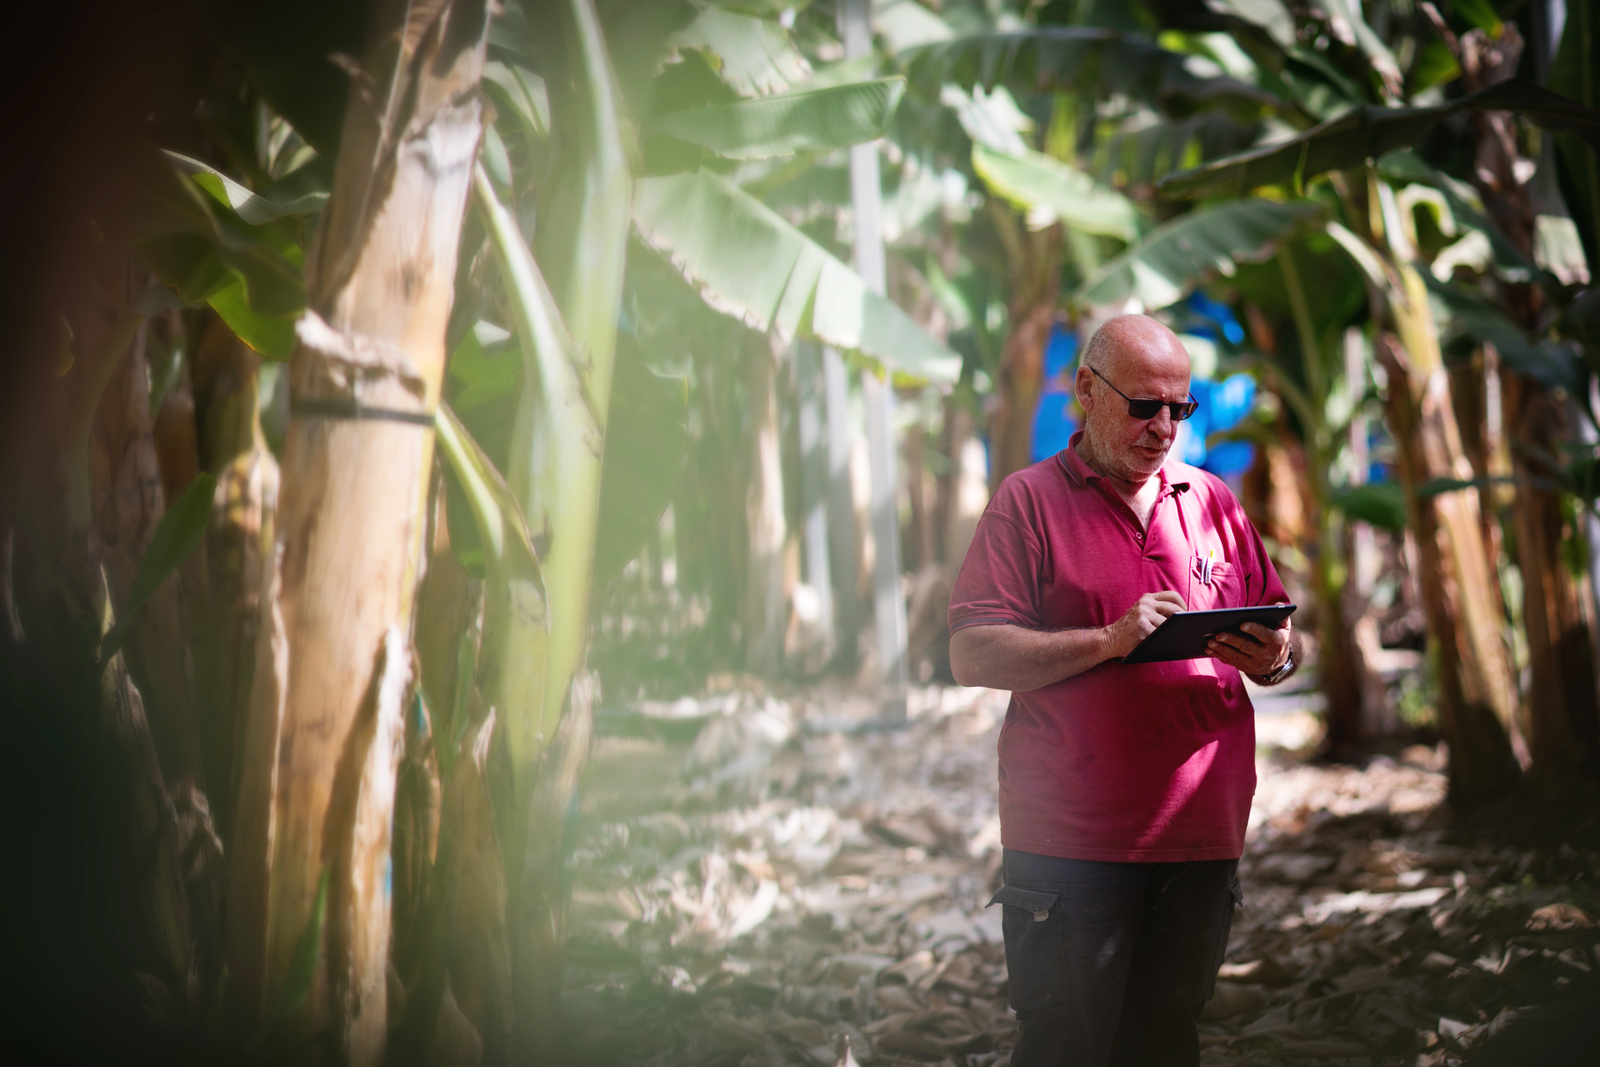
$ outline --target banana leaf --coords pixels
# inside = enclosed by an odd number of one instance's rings
[[[1557,174],[1563,199],[1578,230],[1591,269],[1600,269],[1600,158],[1592,141],[1587,145],[1571,133],[1560,133],[1555,138]],[[1548,80],[1549,87],[1593,109],[1598,103],[1596,77],[1600,72],[1600,27],[1593,2],[1570,5],[1561,40]]]
[[[1548,388],[1563,388],[1574,395],[1580,395],[1587,390],[1582,380],[1584,372],[1575,345],[1569,342],[1530,342],[1525,332],[1509,319],[1486,297],[1460,285],[1436,280],[1428,272],[1418,272],[1437,301],[1442,313],[1436,316],[1440,323],[1442,347],[1448,351],[1472,346],[1479,342],[1492,343],[1506,366]]]
[[[1069,296],[1070,303],[1114,305],[1136,296],[1147,309],[1163,307],[1179,299],[1196,284],[1215,274],[1231,275],[1238,261],[1260,261],[1270,256],[1277,244],[1303,223],[1321,214],[1320,206],[1308,201],[1277,202],[1252,198],[1198,209],[1161,225],[1107,263]]]
[[[1259,88],[1228,77],[1207,77],[1190,72],[1190,57],[1106,28],[1051,26],[1012,32],[979,33],[908,49],[896,56],[915,91],[936,99],[941,85],[952,82],[969,91],[977,84],[991,91],[997,84],[1026,93],[1063,92],[1089,93],[1099,97],[1119,95],[1151,104],[1178,118],[1218,106],[1252,119],[1281,105],[1280,99]]]
[[[269,359],[286,360],[294,351],[293,321],[304,307],[303,254],[291,215],[308,208],[313,192],[303,189],[291,196],[274,197],[251,192],[208,167],[169,153],[169,165],[156,165],[136,179],[141,205],[138,234],[130,243],[152,272],[187,304],[209,303],[246,344]],[[250,223],[234,208],[235,204],[262,222]],[[192,170],[193,177],[182,176],[175,168]]]
[[[181,172],[188,175],[215,198],[236,213],[244,223],[254,226],[261,226],[281,218],[314,214],[322,210],[329,197],[329,191],[312,169],[303,167],[259,192],[252,191],[205,163],[169,150],[163,150],[162,154]]]
[[[784,92],[804,81],[811,71],[808,63],[795,47],[787,31],[774,20],[714,7],[705,7],[689,25],[668,39],[669,46],[701,50],[711,59],[725,81],[744,97]]]
[[[645,134],[667,134],[732,159],[760,159],[803,152],[826,151],[876,139],[884,135],[905,87],[902,78],[886,78],[771,96],[730,104],[696,108],[661,116],[645,124]]]
[[[739,318],[755,329],[775,331],[782,337],[804,336],[871,357],[908,374],[931,380],[954,382],[961,368],[961,357],[932,339],[900,308],[869,290],[857,274],[769,208],[718,175],[704,171],[639,180],[633,218],[642,239],[667,257],[714,308]]]
[[[102,641],[100,657],[102,663],[108,662],[124,641],[138,610],[198,547],[206,531],[215,495],[216,481],[210,474],[202,473],[165,510],[140,561],[132,589],[119,619]]]
[[[686,378],[660,376],[650,369],[631,340],[619,335],[601,479],[600,516],[595,545],[594,581],[597,585],[617,575],[640,552],[673,497],[688,441],[688,387]]]
[[[1348,516],[1368,523],[1375,527],[1395,532],[1403,532],[1407,523],[1406,505],[1403,490],[1397,483],[1384,482],[1334,489],[1330,503]]]
[[[1059,220],[1080,231],[1131,240],[1137,235],[1137,214],[1132,203],[1121,194],[1099,185],[1083,171],[1043,153],[1028,150],[1022,155],[1008,155],[975,143],[972,155],[973,168],[993,193],[1030,212],[1030,224],[1043,212],[1049,221]]]
[[[447,404],[441,403],[436,414],[437,440],[448,470],[465,495],[476,526],[487,572],[498,581],[528,583],[540,602],[544,596],[542,572],[521,509],[500,473]]]
[[[1517,111],[1545,129],[1572,132],[1592,146],[1600,144],[1600,112],[1521,78],[1512,78],[1445,104],[1429,107],[1393,108],[1362,106],[1329,120],[1292,139],[1234,155],[1188,171],[1167,176],[1156,184],[1162,195],[1172,198],[1192,197],[1204,194],[1241,194],[1264,185],[1289,185],[1325,172],[1352,167],[1396,149],[1417,145],[1442,119],[1461,111]]]

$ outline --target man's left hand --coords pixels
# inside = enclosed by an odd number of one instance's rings
[[[1269,675],[1283,665],[1289,655],[1291,635],[1290,623],[1287,616],[1276,630],[1253,622],[1246,622],[1241,625],[1242,633],[1221,633],[1214,636],[1207,644],[1207,653],[1248,675],[1260,677]]]

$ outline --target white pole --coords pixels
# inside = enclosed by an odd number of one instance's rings
[[[871,517],[874,541],[874,591],[875,625],[886,717],[904,719],[907,687],[907,631],[906,608],[901,587],[895,441],[893,437],[893,389],[888,381],[868,372],[862,374],[871,474]],[[870,289],[883,296],[886,290],[885,262],[881,225],[881,198],[878,145],[874,143],[853,145],[849,153],[855,236],[856,269]],[[847,59],[871,54],[870,0],[840,0],[839,21]]]
[[[802,520],[805,583],[816,593],[818,615],[817,634],[822,647],[831,650],[834,645],[834,623],[826,506],[828,482],[827,442],[823,438],[821,402],[822,383],[818,346],[812,341],[796,341],[795,348],[799,407],[798,422],[801,456]]]

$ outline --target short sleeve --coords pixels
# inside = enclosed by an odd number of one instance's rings
[[[1249,587],[1253,590],[1259,590],[1259,595],[1252,593],[1250,600],[1255,606],[1289,602],[1289,597],[1266,548],[1263,539],[1238,502],[1229,491],[1228,498],[1232,504],[1229,517],[1235,527],[1237,542],[1248,547],[1250,557],[1245,573],[1250,576]]]
[[[990,507],[980,519],[952,591],[949,614],[950,632],[974,625],[1015,625],[1036,629],[1041,626],[1041,551],[1037,536],[1023,525]]]

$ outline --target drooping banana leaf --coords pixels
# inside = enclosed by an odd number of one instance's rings
[[[1453,113],[1469,110],[1518,111],[1543,128],[1574,133],[1592,146],[1600,143],[1600,112],[1525,80],[1514,77],[1445,104],[1418,108],[1360,107],[1325,122],[1292,139],[1225,158],[1192,170],[1170,175],[1158,182],[1158,190],[1167,197],[1190,197],[1213,192],[1241,194],[1261,186],[1291,184],[1331,170],[1353,167],[1390,151],[1418,144],[1438,123]]]
[[[190,179],[164,163],[149,168],[137,181],[142,210],[133,247],[154,274],[188,304],[209,303],[245,343],[269,359],[286,360],[294,350],[293,320],[306,305],[302,272],[303,256],[293,224],[282,214],[272,214],[294,201],[276,200],[253,193],[206,167]],[[231,206],[235,199],[255,217],[274,216],[258,224],[249,223]]]
[[[1581,238],[1586,256],[1593,269],[1600,269],[1600,156],[1592,140],[1587,145],[1570,133],[1560,133],[1555,138],[1557,173],[1563,197]],[[1592,109],[1600,103],[1600,87],[1595,84],[1600,72],[1600,20],[1592,3],[1579,3],[1570,6],[1562,37],[1548,81],[1549,87]]]
[[[521,510],[500,472],[447,404],[441,403],[436,417],[437,439],[447,469],[465,495],[476,526],[487,572],[498,581],[527,582],[540,602],[545,597],[541,569]]]
[[[329,197],[329,190],[313,170],[303,167],[260,192],[252,191],[205,163],[169,150],[163,150],[162,154],[181,172],[188,175],[219,202],[232,209],[246,225],[261,226],[284,217],[314,214],[322,210]]]
[[[1197,166],[1206,160],[1239,151],[1256,142],[1260,124],[1241,124],[1220,113],[1207,113],[1180,120],[1166,119],[1149,110],[1128,120],[1098,122],[1092,152],[1081,159],[1084,167],[1097,181],[1118,189],[1146,187],[1165,174]]]
[[[1407,516],[1404,492],[1397,483],[1381,482],[1335,489],[1329,502],[1348,516],[1368,523],[1378,528],[1399,532],[1405,529]]]
[[[688,441],[688,379],[658,375],[650,369],[633,343],[620,334],[617,353],[601,480],[600,519],[595,546],[594,581],[596,585],[613,577],[640,552],[673,496]]]
[[[803,152],[826,151],[876,139],[885,133],[904,89],[904,79],[895,77],[800,91],[729,104],[698,108],[663,115],[645,124],[645,134],[666,134],[701,146],[731,159],[760,159]]]
[[[1395,55],[1365,21],[1360,0],[1324,0],[1324,6],[1334,32],[1357,47],[1366,59],[1374,72],[1380,77],[1391,96],[1400,93],[1402,80]]]
[[[1215,274],[1232,275],[1236,261],[1259,261],[1269,257],[1276,245],[1300,225],[1321,213],[1320,205],[1307,201],[1279,202],[1256,199],[1222,203],[1187,213],[1158,227],[1102,267],[1068,298],[1073,304],[1119,304],[1134,296],[1147,308],[1163,307],[1177,300],[1194,285]]]
[[[517,115],[527,136],[536,139],[546,136],[550,127],[549,105],[543,78],[519,64],[491,60],[485,64],[483,74],[483,88],[498,105]]]
[[[1210,77],[1194,73],[1188,68],[1192,57],[1169,51],[1148,41],[1100,28],[1049,26],[1013,32],[980,33],[908,49],[897,56],[916,92],[937,98],[939,87],[950,81],[969,91],[975,84],[991,90],[997,83],[1024,92],[1082,92],[1101,97],[1119,95],[1152,104],[1178,117],[1219,106],[1251,119],[1282,104],[1278,97],[1230,77]]]
[[[1030,212],[1030,224],[1036,220],[1038,212],[1045,212],[1049,221],[1059,220],[1080,231],[1131,240],[1137,235],[1137,214],[1132,203],[1121,194],[1099,185],[1083,171],[1043,153],[1027,150],[1020,156],[1001,153],[974,143],[972,159],[974,169],[993,193]]]
[[[639,180],[634,208],[634,222],[644,241],[669,257],[681,274],[699,289],[708,303],[760,330],[774,330],[782,337],[809,336],[838,348],[854,350],[904,372],[931,380],[954,381],[961,368],[961,357],[927,335],[904,311],[867,288],[861,277],[759,201],[712,172],[702,171]]]
[[[165,510],[140,561],[133,586],[121,616],[102,641],[101,662],[109,661],[123,643],[137,611],[197,548],[205,533],[215,496],[216,480],[211,474],[201,473]]]
[[[566,330],[553,297],[510,211],[500,204],[481,166],[474,175],[474,194],[509,290],[525,363],[510,469],[514,494],[534,525],[553,532],[569,519],[568,529],[582,525],[592,499],[598,498],[598,460],[603,453],[604,421],[589,392],[582,354]],[[517,612],[486,617],[485,638],[501,648],[496,706],[506,715],[514,765],[525,769],[551,739],[560,713],[560,699],[550,708],[548,665],[555,628],[572,624],[558,613],[571,611],[572,575],[561,584],[562,599],[550,591],[550,640],[537,641],[538,655],[528,656],[516,648],[530,624]],[[580,576],[586,591],[590,560],[583,559]],[[587,527],[592,531],[595,517],[589,512]]]
[[[1492,342],[1505,365],[1549,388],[1561,387],[1578,396],[1582,387],[1579,354],[1575,345],[1548,341],[1532,343],[1524,331],[1511,321],[1485,296],[1454,283],[1437,281],[1428,272],[1417,272],[1437,300],[1441,314],[1436,315],[1440,326],[1442,347],[1447,351],[1462,343]]]
[[[690,25],[668,39],[669,46],[702,50],[711,59],[725,81],[743,96],[754,96],[784,92],[804,81],[810,72],[809,64],[795,47],[787,31],[775,20],[715,7],[705,7]]]
[[[1393,180],[1424,183],[1438,190],[1455,219],[1458,227],[1483,233],[1489,244],[1496,269],[1509,280],[1519,282],[1531,280],[1550,290],[1559,290],[1560,282],[1537,264],[1536,260],[1517,247],[1496,223],[1466,200],[1463,187],[1425,162],[1414,151],[1403,149],[1387,153],[1377,160],[1377,168],[1380,174]]]

